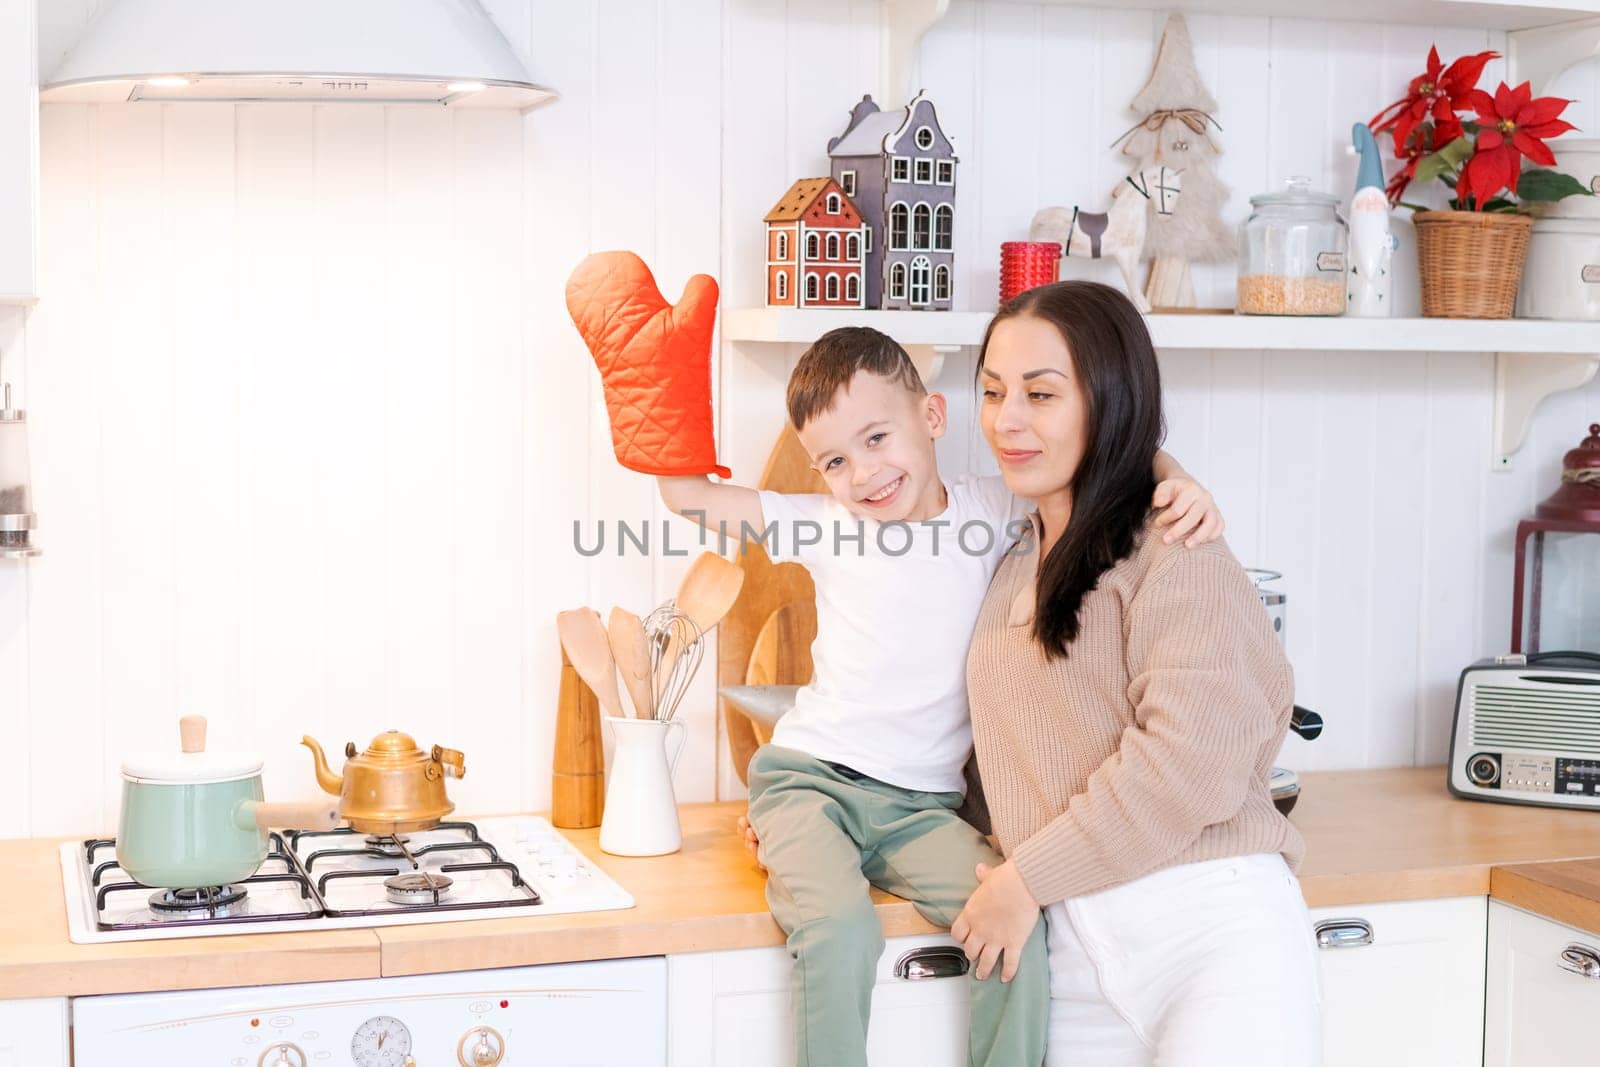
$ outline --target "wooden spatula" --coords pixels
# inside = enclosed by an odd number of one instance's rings
[[[609,645],[624,686],[630,695],[636,719],[654,718],[655,711],[652,693],[649,653],[643,626],[639,617],[619,607],[613,607],[607,628]]]
[[[557,628],[561,643],[575,670],[596,695],[607,714],[624,718],[617,684],[616,671],[605,627],[594,610],[586,607],[557,613]]]
[[[738,597],[744,578],[744,572],[738,565],[714,553],[706,552],[699,557],[684,576],[676,597],[676,607],[696,623],[702,634],[709,632],[729,611]]]
[[[691,619],[704,637],[726,615],[736,601],[744,579],[744,571],[736,564],[712,552],[705,552],[693,563],[680,584],[675,600],[676,609]],[[681,650],[673,641],[663,652],[656,676],[658,690],[662,681],[669,673]]]

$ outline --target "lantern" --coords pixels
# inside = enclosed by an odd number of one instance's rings
[[[1531,654],[1544,650],[1600,652],[1600,424],[1593,424],[1581,445],[1565,454],[1560,488],[1536,508],[1535,516],[1519,522],[1516,535],[1511,652]]]

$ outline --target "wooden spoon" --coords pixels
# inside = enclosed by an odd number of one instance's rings
[[[560,612],[557,616],[558,635],[570,661],[579,675],[595,694],[608,715],[624,718],[617,684],[616,671],[605,627],[594,610],[587,607]]]
[[[649,653],[642,624],[639,617],[619,607],[614,607],[609,618],[608,631],[609,646],[633,705],[636,718],[643,719],[653,718],[655,714],[652,691]]]
[[[745,572],[738,565],[712,552],[706,552],[696,559],[682,580],[675,598],[676,609],[691,619],[697,626],[702,638],[714,628],[733,606],[742,587]],[[658,692],[682,649],[678,642],[670,642],[663,653],[656,676]]]

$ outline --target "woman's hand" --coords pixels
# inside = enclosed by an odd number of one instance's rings
[[[1186,538],[1185,545],[1190,548],[1215,540],[1223,534],[1225,523],[1212,494],[1197,482],[1185,475],[1165,479],[1156,486],[1152,502],[1158,513],[1153,520],[1158,527],[1169,527],[1163,541],[1169,545]]]
[[[1001,963],[1001,981],[1010,982],[1017,972],[1023,948],[1041,916],[1040,909],[1013,863],[1007,861],[995,869],[980,863],[975,870],[980,884],[951,927],[952,938],[962,945],[968,958],[976,963],[974,974],[978,980],[987,980],[997,961]]]
[[[743,836],[745,846],[754,858],[757,865],[762,871],[766,870],[758,836],[747,816],[740,816],[738,820],[738,827]]]

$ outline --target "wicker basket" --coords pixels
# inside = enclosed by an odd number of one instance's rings
[[[1425,211],[1414,214],[1421,279],[1422,314],[1427,317],[1503,319],[1512,317],[1533,219],[1528,215],[1461,211]]]

